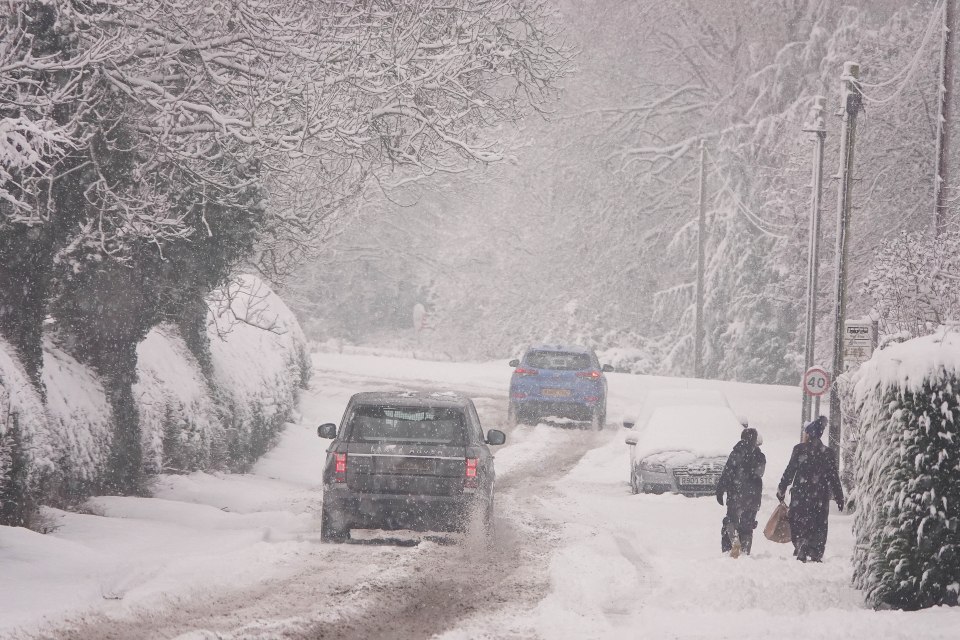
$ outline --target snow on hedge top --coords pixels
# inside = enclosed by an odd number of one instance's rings
[[[13,347],[0,337],[0,435],[4,435],[16,423],[19,427],[24,441],[24,445],[34,464],[29,467],[32,474],[52,471],[56,467],[57,452],[46,428],[46,413],[40,397],[19,360]]]
[[[883,390],[895,388],[907,391],[919,391],[924,380],[943,375],[960,375],[960,335],[956,327],[943,327],[934,334],[892,345],[876,352],[870,360],[862,365],[854,376],[856,405],[861,405],[872,391],[878,389]]]
[[[49,422],[48,433],[60,452],[60,460],[69,461],[70,472],[79,480],[94,481],[106,464],[112,437],[112,414],[103,386],[94,372],[57,346],[47,335],[43,347],[43,382],[46,389]]]
[[[220,427],[217,422],[216,411],[208,386],[196,357],[192,354],[175,326],[163,323],[150,331],[137,348],[137,365],[138,381],[132,389],[138,403],[145,458],[150,472],[163,471],[163,439],[167,420],[177,424],[183,440],[202,439],[201,443],[187,443],[202,447],[209,444]]]
[[[740,437],[743,427],[730,409],[722,406],[665,406],[657,409],[652,413],[647,427],[638,441],[637,456],[644,457],[663,453],[682,452],[703,458],[727,456]]]
[[[211,310],[208,316],[208,331],[211,341],[211,358],[218,386],[229,391],[236,399],[244,404],[257,400],[267,412],[286,410],[276,405],[292,402],[300,377],[301,354],[306,354],[306,339],[294,314],[274,291],[260,279],[251,275],[243,275],[209,298]]]

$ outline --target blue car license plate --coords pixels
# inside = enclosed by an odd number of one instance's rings
[[[568,389],[560,389],[546,388],[541,390],[541,395],[548,397],[568,397],[571,395],[571,391]]]

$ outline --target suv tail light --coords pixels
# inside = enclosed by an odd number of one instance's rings
[[[534,369],[529,369],[521,367],[517,367],[514,372],[515,375],[524,376],[535,376],[539,374],[538,370]]]
[[[598,370],[592,370],[590,371],[585,371],[577,372],[576,375],[577,377],[593,379],[594,380],[600,379],[602,375],[602,372]]]
[[[346,483],[347,459],[347,453],[335,453],[334,456],[335,463],[334,474],[334,483]]]
[[[478,459],[474,458],[465,458],[465,465],[464,488],[478,488],[478,482],[477,469]]]

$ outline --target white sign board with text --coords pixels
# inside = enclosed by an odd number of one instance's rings
[[[877,323],[870,320],[858,320],[844,322],[843,351],[844,369],[856,368],[871,358],[877,343]]]

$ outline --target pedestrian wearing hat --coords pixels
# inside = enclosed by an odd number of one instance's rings
[[[799,560],[821,562],[823,557],[827,538],[829,505],[832,498],[842,512],[844,497],[838,471],[836,454],[820,440],[827,424],[826,418],[822,416],[805,425],[802,442],[794,447],[790,460],[779,484],[777,496],[780,501],[784,501],[787,488],[792,486],[789,512],[792,539],[795,554]]]
[[[716,496],[720,505],[724,505],[724,494],[726,494],[726,515],[723,520],[721,531],[721,552],[730,552],[731,557],[736,558],[742,552],[749,555],[751,551],[753,532],[757,525],[756,515],[760,506],[762,490],[762,478],[765,469],[766,459],[759,447],[759,439],[757,430],[749,427],[742,430],[741,439],[734,446],[729,456],[717,485]]]

